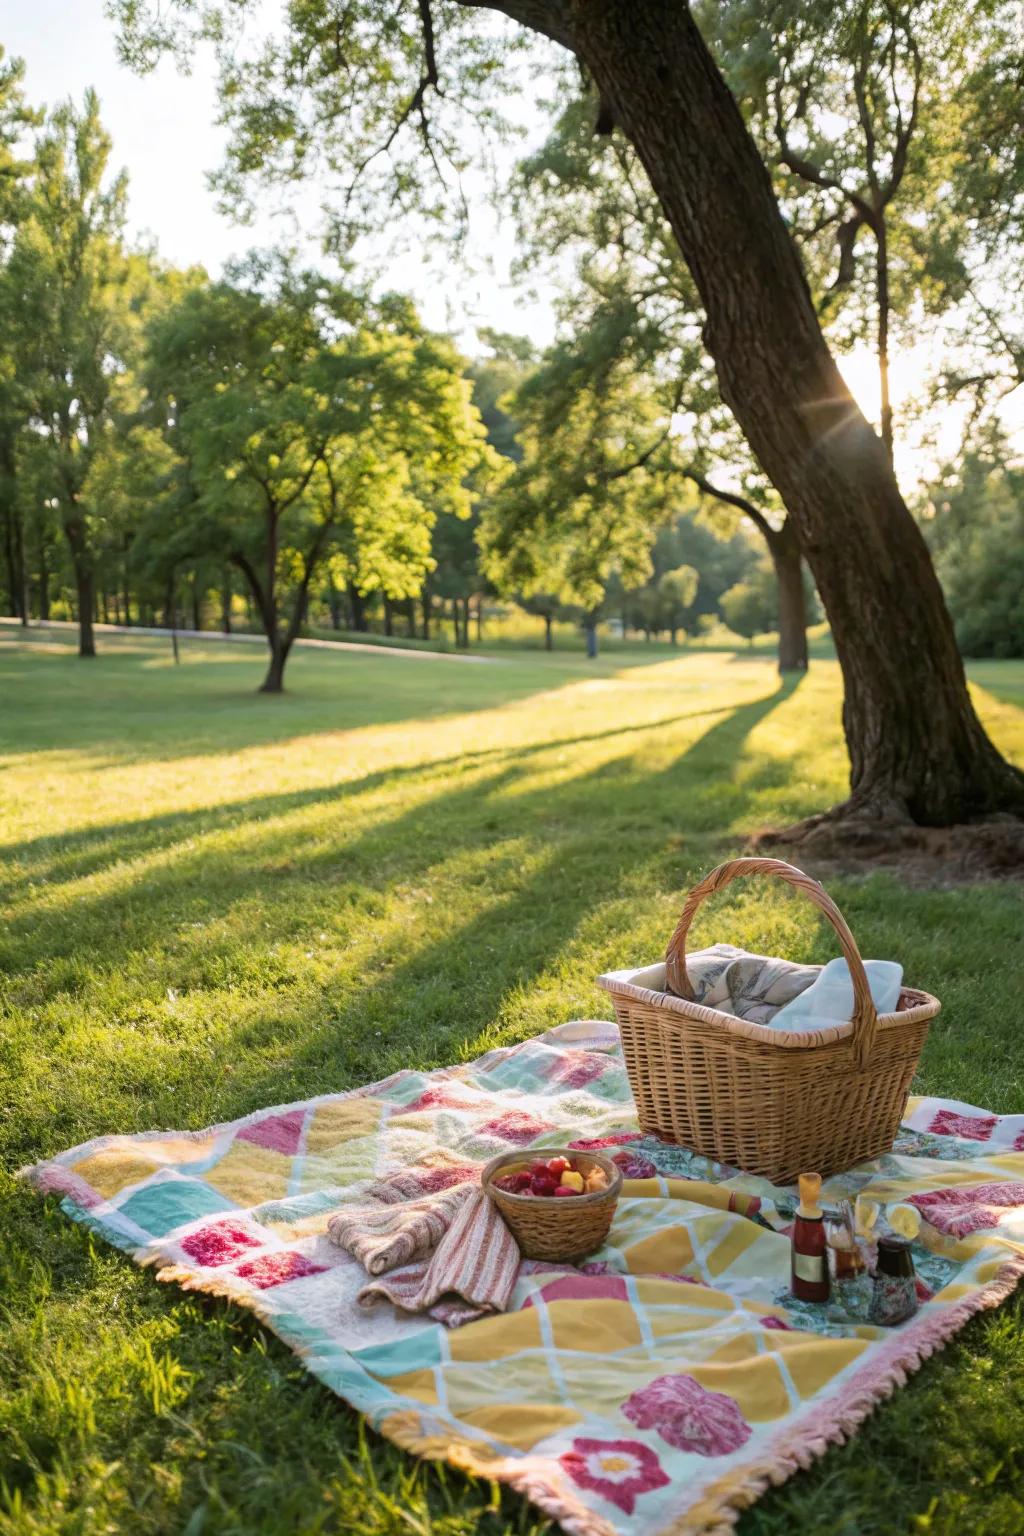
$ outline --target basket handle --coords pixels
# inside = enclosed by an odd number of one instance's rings
[[[794,866],[780,860],[754,857],[742,857],[725,862],[713,870],[690,891],[666,951],[666,981],[668,990],[689,1001],[695,1000],[686,965],[686,940],[695,913],[705,899],[738,878],[753,875],[772,875],[802,891],[827,918],[834,929],[851,974],[854,993],[853,1033],[854,1056],[858,1067],[864,1066],[874,1044],[878,1028],[878,1017],[858,946],[840,910],[819,883]]]

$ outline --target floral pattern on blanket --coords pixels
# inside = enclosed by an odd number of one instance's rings
[[[968,1104],[914,1099],[893,1152],[826,1182],[827,1202],[865,1190],[882,1204],[913,1199],[925,1218],[914,1249],[923,1304],[917,1318],[892,1331],[870,1326],[854,1291],[818,1308],[793,1301],[788,1288],[792,1192],[639,1132],[614,1025],[583,1021],[433,1074],[405,1070],[369,1087],[274,1108],[202,1132],[103,1137],[29,1170],[39,1189],[63,1195],[63,1209],[169,1280],[250,1305],[326,1385],[364,1413],[375,1428],[416,1454],[441,1458],[516,1486],[576,1536],[696,1536],[723,1528],[759,1485],[796,1467],[788,1447],[809,1433],[820,1447],[850,1424],[850,1404],[877,1400],[977,1306],[997,1301],[1024,1268],[1024,1116],[997,1117]],[[495,1152],[565,1145],[606,1148],[624,1170],[625,1186],[606,1245],[579,1267],[523,1262],[508,1311],[453,1329],[382,1303],[369,1312],[358,1303],[366,1271],[327,1238],[328,1221],[344,1207],[411,1200],[474,1179]]]

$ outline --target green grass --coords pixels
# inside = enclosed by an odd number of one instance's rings
[[[655,957],[671,928],[682,888],[759,826],[788,822],[833,802],[845,790],[837,670],[822,660],[800,685],[781,688],[767,658],[623,648],[593,664],[576,655],[504,654],[491,665],[304,651],[294,655],[284,698],[255,696],[264,661],[257,648],[188,644],[176,669],[164,642],[118,641],[95,663],[81,663],[64,643],[3,641],[0,647],[0,1116],[4,1169],[0,1200],[0,1526],[2,1536],[360,1532],[365,1536],[537,1532],[545,1526],[517,1497],[411,1461],[376,1439],[243,1311],[161,1286],[8,1176],[17,1166],[103,1132],[208,1124],[267,1104],[345,1088],[411,1064],[430,1068],[577,1016],[610,1012],[592,977],[605,968]],[[1024,1529],[1024,1349],[1016,1304],[977,1320],[846,1446],[765,1499],[740,1522],[741,1536],[1014,1533]],[[1024,1053],[1019,988],[1024,906],[1017,885],[923,890],[879,876],[831,883],[866,953],[895,956],[946,1004],[923,1058],[920,1087],[1006,1111],[1024,1106]],[[822,960],[832,949],[807,908],[771,890],[733,888],[704,919],[700,934]],[[981,709],[1002,748],[1024,761],[1024,665],[990,662],[973,669]]]

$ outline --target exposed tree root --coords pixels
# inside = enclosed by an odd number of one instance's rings
[[[751,839],[752,849],[792,859],[796,863],[812,866],[808,873],[889,871],[913,885],[941,885],[1024,878],[1024,821],[1014,816],[995,816],[942,828],[920,826],[897,810],[883,815],[846,804],[785,829],[762,831]]]

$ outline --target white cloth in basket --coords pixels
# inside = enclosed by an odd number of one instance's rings
[[[718,944],[686,955],[687,970],[696,1003],[757,1024],[794,1031],[814,1030],[850,1021],[853,1011],[853,985],[845,958],[832,959],[825,967],[798,964],[777,958],[754,955],[730,944]],[[895,1012],[902,981],[902,966],[892,961],[864,961],[872,997],[879,1014]],[[621,979],[654,991],[666,991],[666,972],[664,962],[639,971],[618,973]]]

